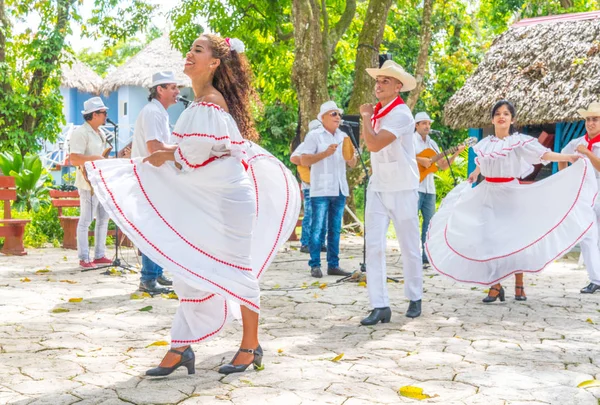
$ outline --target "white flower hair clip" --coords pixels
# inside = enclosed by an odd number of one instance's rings
[[[225,38],[225,40],[229,46],[231,50],[231,51],[235,51],[238,53],[244,53],[245,51],[245,46],[243,42],[239,39],[235,38]]]

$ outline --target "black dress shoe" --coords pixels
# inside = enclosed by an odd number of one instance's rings
[[[169,352],[175,353],[181,356],[181,357],[178,363],[171,367],[157,367],[146,371],[146,375],[151,376],[165,376],[170,374],[174,371],[181,366],[187,367],[188,374],[195,374],[195,355],[190,345],[189,347],[182,352],[175,349],[170,349]]]
[[[370,315],[365,318],[361,320],[361,324],[366,326],[371,325],[375,325],[380,321],[383,323],[389,323],[391,319],[391,309],[388,307],[381,308],[376,308],[371,311]]]
[[[322,278],[323,276],[321,269],[319,266],[313,266],[315,267],[311,267],[311,276],[317,278]]]
[[[345,271],[339,267],[335,267],[335,268],[328,267],[327,271],[327,275],[338,276],[347,276],[353,274]]]
[[[158,284],[165,286],[172,286],[173,284],[173,280],[163,275],[159,275],[156,280]]]
[[[260,345],[255,349],[246,349],[240,348],[236,354],[233,358],[230,363],[224,365],[219,368],[218,372],[222,374],[230,374],[245,371],[252,363],[255,370],[261,370],[265,367],[262,365],[263,351]],[[247,364],[233,365],[233,363],[240,352],[250,353],[254,355],[254,358],[252,362]]]
[[[321,248],[321,252],[327,252],[327,247],[326,245],[322,245]]]
[[[417,300],[419,301],[410,301],[408,309],[406,313],[406,317],[413,318],[419,317],[421,314],[421,300]]]
[[[157,280],[151,280],[147,281],[140,281],[139,290],[143,292],[148,292],[146,293],[154,294],[167,293],[171,291],[170,289],[163,287],[159,286],[157,282]]]
[[[300,252],[305,253],[310,253],[309,247],[306,245],[302,245],[300,249]]]
[[[590,283],[590,284],[579,291],[582,293],[589,294],[593,294],[595,291],[600,290],[600,285],[594,284],[595,283]]]

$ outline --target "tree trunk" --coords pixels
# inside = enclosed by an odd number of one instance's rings
[[[409,108],[413,110],[425,85],[424,80],[425,74],[427,70],[429,48],[430,48],[432,32],[431,21],[433,4],[433,0],[424,0],[423,9],[422,27],[420,45],[415,72],[415,76],[417,83],[417,87],[410,92],[406,103]]]
[[[0,0],[0,64],[6,63],[6,42],[7,34],[9,31],[10,23],[6,15],[5,4],[4,0]],[[8,81],[8,72],[4,70],[7,68],[3,66],[0,70],[0,91],[2,91],[3,96],[6,96],[13,91],[12,90],[9,82]]]
[[[563,8],[567,9],[573,7],[573,0],[560,0],[560,3]]]
[[[328,69],[331,57],[340,39],[347,29],[351,22],[355,12],[356,0],[347,0],[345,10],[337,24],[330,29],[328,14],[325,5],[325,0],[321,0],[321,5],[315,0],[292,0],[292,19],[294,27],[295,55],[292,71],[292,81],[297,93],[299,108],[299,134],[303,140],[307,131],[309,122],[316,118],[321,104],[329,99],[327,84]]]
[[[34,70],[30,81],[28,94],[34,99],[38,99],[43,91],[47,81],[53,72],[57,69],[58,61],[64,47],[64,42],[68,29],[70,18],[70,9],[76,0],[57,0],[57,15],[56,24],[48,39],[43,44],[40,60],[34,61],[38,67]],[[29,133],[34,133],[37,123],[36,111],[38,110],[36,103],[33,103],[33,112],[25,112],[23,119],[23,130]]]
[[[366,68],[378,67],[378,61],[379,51],[382,40],[383,34],[392,0],[370,0],[362,29],[359,35],[357,53],[355,65],[355,77],[353,90],[347,111],[349,114],[358,114],[360,105],[367,103],[372,102],[374,98],[373,93],[374,80],[366,73]]]

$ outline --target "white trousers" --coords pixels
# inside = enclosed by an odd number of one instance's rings
[[[181,278],[173,273],[173,287],[180,300],[180,304],[177,310],[172,324],[171,335],[171,347],[176,348],[206,341],[215,336],[221,331],[231,317],[237,315],[231,313],[237,309],[232,308],[226,300],[220,295],[196,289],[192,287]]]
[[[588,231],[584,237],[580,242],[581,251],[590,281],[595,284],[600,285],[600,255],[599,238],[598,223],[600,220],[600,204],[596,204],[594,208],[596,213],[596,221]]]
[[[422,299],[423,283],[418,212],[418,190],[391,192],[375,192],[368,189],[365,222],[367,283],[371,306],[374,308],[389,307],[389,300],[387,286],[386,257],[386,234],[391,220],[393,222],[400,248],[403,266],[405,297],[412,301]]]
[[[78,191],[80,198],[80,215],[77,228],[77,241],[78,255],[79,259],[86,262],[90,260],[89,255],[89,250],[88,233],[89,227],[95,216],[96,222],[94,232],[95,250],[93,260],[105,257],[107,235],[109,220],[109,216],[104,207],[100,204],[96,195],[92,195],[90,190],[79,189]]]

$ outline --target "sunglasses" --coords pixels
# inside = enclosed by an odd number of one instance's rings
[[[333,111],[328,114],[329,115],[333,117],[335,117],[340,116],[341,118],[341,114],[340,113],[336,111]]]
[[[100,114],[107,115],[107,111],[98,111],[95,113]]]

